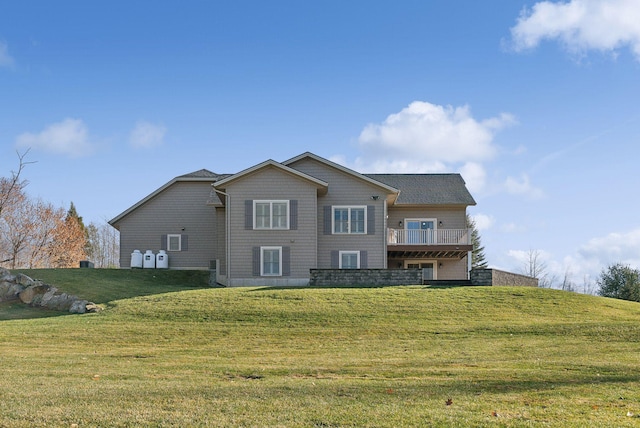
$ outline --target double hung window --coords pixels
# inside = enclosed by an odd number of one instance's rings
[[[332,219],[333,221],[333,225],[332,229],[334,234],[367,234],[366,228],[367,222],[366,215],[367,211],[365,206],[334,206]]]
[[[254,201],[254,229],[289,229],[289,201],[259,201]]]
[[[263,276],[282,276],[282,247],[261,247],[260,252],[260,264],[261,268],[260,275]]]

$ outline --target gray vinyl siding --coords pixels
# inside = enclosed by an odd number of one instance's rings
[[[266,167],[228,184],[225,190],[229,195],[227,213],[230,217],[231,242],[230,257],[231,285],[251,285],[261,283],[265,285],[284,279],[297,283],[308,282],[310,269],[317,267],[317,187],[308,181],[272,167]],[[255,200],[295,200],[297,207],[297,228],[285,230],[255,230],[246,227],[245,213],[250,204],[246,202]],[[289,275],[281,277],[254,277],[253,258],[253,248],[262,246],[288,247],[290,262]]]
[[[218,270],[217,274],[222,275],[226,275],[226,244],[227,246],[226,237],[226,213],[224,207],[216,207],[215,211],[217,216],[215,217],[217,234],[216,250],[217,258],[220,263],[218,267],[219,271]]]
[[[410,207],[394,206],[388,208],[388,224],[390,228],[399,228],[399,221],[403,221],[408,218],[435,218],[438,222],[442,221],[442,225],[437,228],[448,229],[466,229],[466,207],[462,206],[440,207],[425,206],[421,207]]]
[[[317,227],[319,232],[318,239],[318,268],[332,268],[332,251],[366,251],[368,268],[386,268],[386,257],[385,208],[386,194],[383,189],[328,165],[307,158],[299,161],[289,166],[295,169],[324,181],[330,183],[327,194],[318,198]],[[325,214],[332,212],[324,208],[333,206],[360,206],[373,207],[374,219],[368,222],[367,228],[368,234],[325,234],[325,221],[330,222],[330,219],[325,219]],[[378,196],[377,200],[372,199],[372,196]],[[375,230],[370,230],[372,225]]]
[[[130,267],[131,253],[136,249],[141,251],[152,250],[156,255],[161,248],[161,236],[169,234],[181,234],[187,243],[187,250],[178,252],[172,251],[168,252],[169,267],[176,269],[209,269],[210,260],[216,259],[216,246],[217,236],[214,207],[206,205],[211,189],[211,182],[191,182],[179,181],[166,188],[160,193],[118,221],[120,233],[120,266],[124,268]]]

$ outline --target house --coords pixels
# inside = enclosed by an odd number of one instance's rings
[[[135,250],[167,250],[169,267],[177,269],[216,269],[217,281],[225,285],[308,285],[311,269],[421,269],[425,280],[467,280],[472,246],[466,223],[466,208],[475,203],[460,174],[362,174],[308,152],[283,162],[268,160],[237,173],[220,175],[204,170],[177,177],[108,222],[120,232],[120,267],[130,267],[130,255]]]

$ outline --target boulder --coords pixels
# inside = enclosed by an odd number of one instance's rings
[[[103,309],[102,308],[94,303],[90,302],[85,306],[86,312],[92,313],[99,312]]]
[[[63,311],[68,311],[72,313],[82,314],[88,312],[97,312],[102,309],[95,304],[66,293],[60,293],[56,287],[46,284],[39,280],[34,280],[23,274],[12,275],[7,269],[0,268],[0,301],[11,300],[19,300],[24,303],[31,306],[37,306],[52,310]]]
[[[86,312],[87,312],[87,306],[89,302],[85,300],[75,300],[71,305],[68,312],[73,313],[82,314]]]
[[[29,286],[34,285],[34,280],[32,279],[28,276],[21,273],[18,273],[15,277],[15,282],[25,287]]]
[[[19,297],[22,302],[26,304],[32,304],[36,297],[36,296],[40,296],[39,302],[42,297],[49,289],[47,285],[40,283],[41,284],[36,284],[26,288],[23,291],[19,293]]]
[[[6,280],[2,280],[0,283],[0,301],[4,301],[15,300],[18,298],[18,294],[24,289],[24,287],[14,282]]]

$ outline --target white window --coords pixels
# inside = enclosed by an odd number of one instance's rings
[[[282,247],[261,247],[260,252],[260,262],[261,270],[260,272],[261,276],[282,276]]]
[[[259,201],[254,201],[254,229],[289,229],[289,201]]]
[[[360,269],[360,251],[339,251],[339,269]]]
[[[171,234],[167,235],[167,250],[170,251],[181,251],[182,247],[182,238],[180,234]]]
[[[346,206],[334,206],[332,219],[333,223],[332,228],[334,234],[367,234],[366,227],[367,222],[366,215],[367,211],[365,206],[356,206],[352,207]]]

